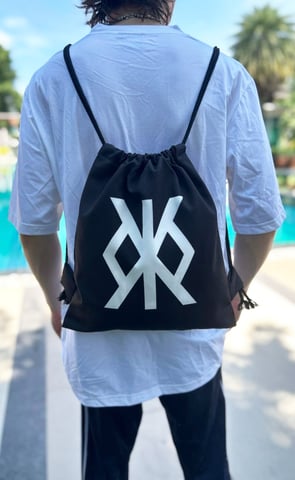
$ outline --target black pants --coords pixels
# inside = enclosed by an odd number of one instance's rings
[[[166,412],[172,436],[183,471],[185,480],[230,480],[226,451],[225,418],[225,405],[220,370],[215,377],[207,384],[196,390],[186,393],[161,396],[160,400]],[[129,460],[136,438],[142,415],[142,407],[140,404],[128,407],[106,407],[98,408],[82,407],[83,444],[83,456],[82,460],[83,480],[128,480],[128,468]]]

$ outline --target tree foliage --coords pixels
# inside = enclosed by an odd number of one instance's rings
[[[282,111],[280,118],[280,126],[282,134],[280,140],[281,146],[283,149],[295,152],[295,79],[293,81],[291,89],[290,94],[287,98],[280,103],[280,107]]]
[[[0,45],[0,112],[16,111],[20,111],[21,101],[21,95],[14,89],[13,83],[16,77],[16,73],[12,67],[12,61],[11,63],[10,53]]]
[[[295,60],[295,35],[294,24],[288,16],[281,15],[278,10],[268,5],[261,8],[255,8],[252,13],[245,15],[239,25],[241,30],[234,36],[235,42],[232,46],[233,56],[245,66],[256,82],[261,102],[272,102],[276,92],[282,83],[290,76],[294,74]]]

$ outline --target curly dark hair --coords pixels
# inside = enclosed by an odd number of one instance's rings
[[[142,15],[150,15],[166,25],[169,21],[170,15],[169,0],[82,0],[80,8],[85,8],[85,14],[91,14],[91,18],[86,23],[92,27],[99,23],[109,23],[107,20],[111,15],[113,11],[122,7],[128,6],[128,8],[134,8]]]

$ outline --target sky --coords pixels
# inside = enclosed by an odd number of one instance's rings
[[[9,50],[12,62],[12,66],[17,75],[15,86],[22,94],[34,72],[40,67],[57,51],[62,49],[66,44],[74,42],[89,32],[89,27],[85,24],[86,18],[83,10],[78,8],[79,0],[14,0],[10,2],[4,0],[0,0],[0,45]],[[233,35],[239,30],[239,23],[245,14],[251,13],[255,7],[261,7],[267,4],[278,9],[281,14],[291,16],[295,23],[295,0],[176,0],[176,4],[172,22],[188,33],[212,45],[217,45],[227,54],[231,53],[230,47],[233,42]]]

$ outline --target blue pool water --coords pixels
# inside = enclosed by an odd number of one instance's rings
[[[14,227],[7,220],[10,197],[10,191],[0,193],[0,273],[16,271],[24,271],[28,269],[27,263],[24,257],[17,233]],[[275,244],[279,246],[295,244],[295,205],[286,205],[285,207],[287,215],[285,222],[276,234]],[[60,239],[64,251],[65,243],[65,234],[64,221],[61,222]],[[228,223],[229,234],[231,243],[233,245],[234,233],[232,225],[229,218]]]

